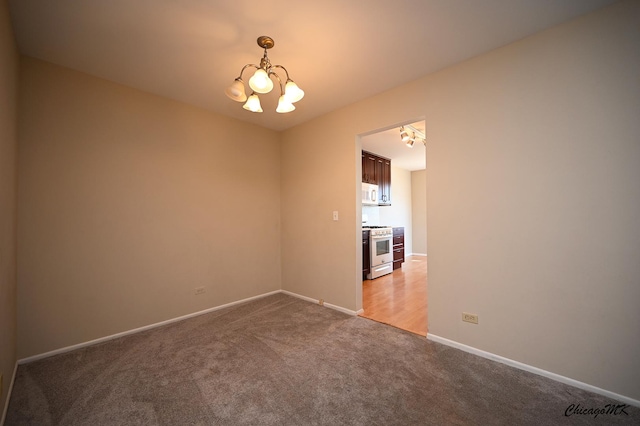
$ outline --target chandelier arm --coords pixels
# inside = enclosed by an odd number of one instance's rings
[[[244,72],[246,68],[251,67],[255,67],[253,68],[259,69],[260,67],[258,65],[254,64],[246,64],[242,69],[240,73],[238,78],[241,79]]]
[[[287,79],[287,81],[291,80],[288,72],[284,66],[280,65],[273,65],[272,68],[279,68],[285,71]]]
[[[281,91],[281,96],[284,95],[284,90],[281,78],[280,77],[275,71],[273,71],[270,69],[268,73],[268,76],[271,77],[272,75],[275,76],[278,81]],[[274,68],[276,67],[271,67]]]

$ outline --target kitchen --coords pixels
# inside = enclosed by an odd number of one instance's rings
[[[396,126],[361,137],[362,149],[362,177],[363,309],[362,316],[426,336],[427,329],[426,318],[426,183],[425,121],[423,120]]]

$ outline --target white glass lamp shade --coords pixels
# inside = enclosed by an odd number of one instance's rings
[[[300,100],[304,97],[304,91],[298,87],[296,83],[291,80],[288,80],[285,86],[285,97],[292,103],[296,102]]]
[[[280,96],[276,112],[281,113],[287,113],[292,111],[295,110],[295,106],[288,100],[287,100],[285,95],[281,95],[283,96]]]
[[[263,94],[268,93],[273,89],[273,81],[269,77],[267,73],[264,69],[260,68],[254,74],[249,81],[249,85],[254,92]]]
[[[252,112],[263,112],[258,96],[254,93],[252,93],[252,94],[247,100],[243,107],[245,109]]]
[[[245,91],[244,84],[241,79],[237,78],[225,91],[225,94],[231,99],[238,102],[243,102],[247,100],[247,97]]]

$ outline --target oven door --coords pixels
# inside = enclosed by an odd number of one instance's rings
[[[371,248],[371,266],[377,266],[393,262],[392,242],[393,236],[371,236],[370,246]]]

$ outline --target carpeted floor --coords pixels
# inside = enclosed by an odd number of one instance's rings
[[[616,415],[564,415],[571,403],[596,410],[618,402],[429,341],[423,337],[362,318],[354,317],[282,294],[278,294],[173,324],[20,366],[7,413],[5,425],[468,425],[640,424],[640,409],[628,406]]]

